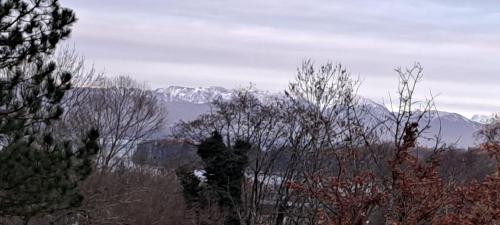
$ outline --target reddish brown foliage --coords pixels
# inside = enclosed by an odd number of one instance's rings
[[[316,212],[320,224],[329,224],[333,225],[342,224],[352,225],[369,224],[413,225],[424,224],[443,225],[468,224],[500,224],[500,166],[496,172],[488,176],[482,181],[476,181],[465,184],[445,183],[438,173],[439,153],[425,162],[410,153],[410,149],[414,147],[415,138],[407,133],[401,146],[397,147],[388,161],[390,174],[386,176],[376,176],[370,171],[365,171],[356,176],[342,176],[321,179],[317,178],[311,179],[316,186],[304,184],[290,184],[291,188],[321,202],[323,206]],[[487,152],[498,162],[500,150],[500,143],[489,137],[480,148]],[[383,217],[382,221],[374,222],[370,220],[378,216]],[[410,129],[406,129],[406,132],[415,132]]]

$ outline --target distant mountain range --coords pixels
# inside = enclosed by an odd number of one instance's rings
[[[210,102],[216,99],[230,100],[236,91],[220,87],[200,87],[196,88],[175,86],[168,86],[170,87],[153,90],[164,104],[168,112],[168,125],[170,126],[181,120],[187,121],[191,120],[204,113],[209,112],[210,108]],[[448,144],[453,144],[459,147],[464,148],[477,146],[476,135],[477,131],[481,128],[482,124],[488,120],[489,116],[476,115],[470,119],[456,113],[439,111],[433,113],[437,113],[440,117],[435,117],[430,121],[431,127],[427,136],[433,136],[441,131],[442,137],[442,141]],[[385,106],[369,99],[365,98],[361,98],[359,103],[368,109],[371,116],[381,118],[391,113]],[[271,93],[266,91],[256,90],[252,90],[254,95],[260,99],[264,99],[268,96],[273,95],[279,95],[279,93]],[[422,140],[422,144],[432,144]]]

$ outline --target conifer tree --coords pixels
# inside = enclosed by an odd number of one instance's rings
[[[76,21],[74,13],[69,9],[61,7],[57,0],[0,0],[0,216],[20,218],[27,224],[32,217],[48,214],[60,210],[70,209],[79,206],[83,198],[78,189],[78,183],[91,173],[92,165],[92,157],[98,150],[97,142],[98,132],[92,129],[87,135],[79,140],[66,140],[62,137],[53,137],[52,126],[64,112],[60,104],[65,92],[71,88],[71,74],[64,72],[56,72],[56,64],[44,61],[53,51],[59,42],[69,36],[72,24]]]
[[[183,196],[185,201],[188,208],[193,208],[197,206],[201,201],[201,193],[202,191],[201,182],[196,176],[194,173],[193,169],[186,166],[182,166],[176,170],[176,174],[180,181],[181,185],[183,188]]]
[[[240,220],[239,212],[241,205],[242,184],[243,184],[245,177],[244,173],[248,162],[247,153],[251,146],[248,142],[238,140],[231,149],[224,144],[221,135],[217,132],[213,132],[211,136],[200,143],[198,147],[198,154],[201,158],[204,164],[206,181],[208,190],[206,191],[214,194],[219,206],[225,215],[224,224],[229,225],[240,225]],[[199,193],[202,191],[193,187],[193,185],[198,186],[199,182],[193,182],[193,177],[192,173],[188,174],[184,173],[179,173],[186,199],[190,204],[198,196],[197,201],[201,201]]]

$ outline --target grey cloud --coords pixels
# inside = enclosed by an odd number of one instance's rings
[[[62,2],[75,9],[80,19],[74,30],[73,40],[81,52],[111,73],[128,73],[155,84],[167,85],[171,83],[195,86],[213,85],[218,83],[230,86],[237,86],[252,80],[261,88],[284,87],[294,74],[294,70],[301,60],[310,57],[319,63],[329,60],[344,62],[355,75],[359,75],[365,80],[361,92],[369,97],[379,98],[392,89],[394,82],[386,82],[397,78],[392,69],[396,66],[405,66],[419,60],[425,67],[426,79],[423,90],[431,89],[445,96],[452,96],[458,99],[471,96],[492,101],[500,96],[498,90],[484,93],[483,89],[491,89],[491,84],[500,84],[500,44],[498,40],[500,20],[499,7],[494,1],[475,2],[465,1],[313,1],[283,0],[273,1],[257,0],[253,1],[195,0],[174,1],[88,0],[68,0]],[[480,109],[471,101],[455,107],[447,100],[445,107],[467,113]],[[482,102],[481,110],[498,111],[498,105]]]

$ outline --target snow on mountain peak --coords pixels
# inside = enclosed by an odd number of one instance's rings
[[[216,86],[206,87],[195,87],[197,88],[189,87],[174,86],[170,86],[166,88],[159,88],[153,91],[162,96],[165,101],[174,102],[187,102],[197,104],[204,104],[209,103],[217,99],[229,100],[236,94],[236,89],[228,89],[221,87]],[[260,99],[264,99],[268,96],[273,95],[270,92],[253,89],[249,89],[256,97]]]
[[[238,89],[228,89],[221,87],[191,87],[170,86],[153,90],[163,101],[169,112],[170,120],[173,123],[180,120],[188,121],[193,119],[209,110],[208,104],[217,99],[229,100],[237,93]],[[460,147],[466,147],[475,146],[475,134],[481,124],[473,121],[483,121],[490,117],[476,115],[470,120],[459,114],[440,111],[432,111],[425,119],[431,119],[430,122],[431,127],[429,131],[431,135],[443,134],[442,140],[447,143],[455,144]],[[365,115],[367,120],[387,118],[392,112],[382,103],[360,96],[358,103],[369,114]],[[269,99],[274,96],[282,96],[282,93],[272,93],[249,87],[248,91],[255,95],[258,99],[263,100]]]
[[[194,88],[190,87],[172,86],[168,86],[170,87],[156,89],[155,92],[161,95],[166,101],[177,102],[188,102],[196,104],[201,104],[208,103],[214,100],[219,98],[226,99],[230,99],[233,95],[231,91],[222,87],[198,87]]]

